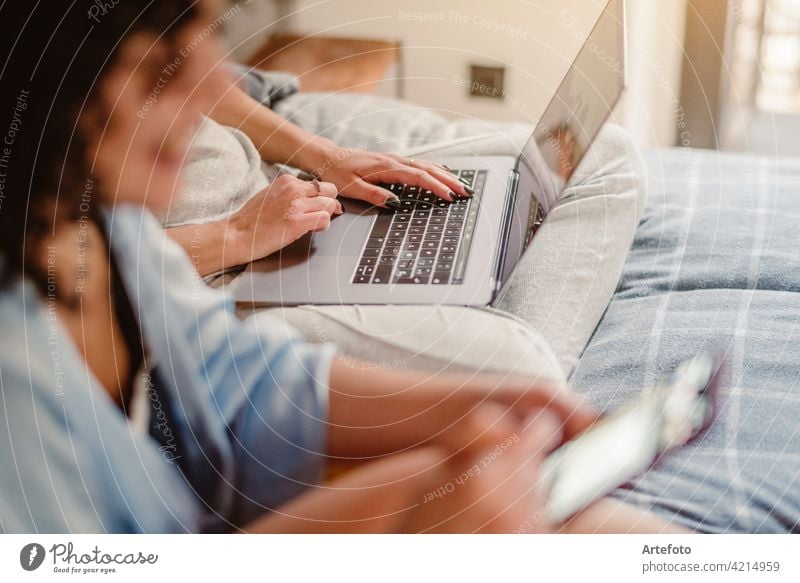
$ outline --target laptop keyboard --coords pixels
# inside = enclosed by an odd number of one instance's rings
[[[396,210],[380,210],[367,240],[352,280],[353,284],[424,284],[451,285],[463,283],[464,274],[477,220],[479,206],[487,175],[486,170],[451,170],[453,174],[460,178],[474,190],[474,195],[468,198],[457,198],[451,203],[439,198],[430,191],[402,184],[383,185],[400,199],[400,207]]]

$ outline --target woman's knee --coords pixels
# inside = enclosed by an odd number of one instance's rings
[[[627,201],[627,205],[635,206],[636,215],[640,217],[646,204],[648,183],[646,165],[642,155],[631,135],[623,128],[614,124],[606,124],[572,177],[567,187],[559,198],[559,204],[564,204],[575,200],[600,197],[611,199],[621,199]]]

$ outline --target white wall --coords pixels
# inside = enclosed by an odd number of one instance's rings
[[[249,56],[257,50],[269,36],[277,32],[283,22],[281,18],[283,12],[290,3],[282,0],[237,0],[229,3],[229,10],[233,10],[233,16],[225,22],[225,38],[234,58],[243,59]]]
[[[555,22],[561,10],[568,10],[579,16],[574,32],[585,35],[602,9],[603,0],[497,0],[491,3],[484,0],[463,0],[459,2],[436,0],[295,0],[288,26],[294,31],[306,34],[346,35],[400,41],[404,47],[405,98],[450,113],[501,120],[521,120],[532,114],[503,102],[483,97],[470,96],[464,82],[468,77],[470,64],[506,66],[506,91],[515,103],[525,103],[535,115],[542,110],[580,46],[575,37]]]
[[[251,0],[232,28],[232,38],[251,40],[236,51],[242,56],[278,28],[273,21],[285,15],[279,24],[282,29],[301,34],[339,35],[399,41],[404,45],[403,69],[405,98],[452,115],[464,115],[498,120],[523,121],[539,115],[580,47],[581,39],[588,33],[606,2],[602,0],[415,0]],[[683,28],[687,0],[628,0],[630,90],[618,120],[632,130],[642,145],[672,145],[675,135],[675,115],[680,88]],[[507,101],[470,96],[464,84],[469,77],[469,64],[505,65]],[[559,23],[559,14],[566,10],[578,18],[569,30]]]

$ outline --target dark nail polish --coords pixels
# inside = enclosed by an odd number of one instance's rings
[[[451,168],[445,164],[441,164],[441,167],[448,171],[451,171]]]
[[[451,193],[449,193],[451,197],[452,198],[454,199],[459,197],[459,196],[456,192],[452,191],[449,192]]]
[[[474,191],[471,187],[467,186],[465,186],[464,189],[470,196],[474,195]]]
[[[387,199],[384,203],[385,206],[390,209],[395,210],[399,208],[400,206],[400,201],[398,200],[391,199]]]

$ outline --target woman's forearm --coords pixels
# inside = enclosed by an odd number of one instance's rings
[[[336,147],[331,141],[313,134],[288,121],[253,99],[239,87],[233,87],[210,113],[210,117],[219,123],[231,127],[237,128],[247,135],[255,145],[263,159],[268,162],[286,164],[316,174],[335,154]]]
[[[167,234],[182,247],[190,258],[195,268],[202,277],[240,264],[244,262],[239,251],[239,245],[233,240],[237,232],[225,220],[204,224],[191,224],[167,229]]]
[[[468,378],[442,374],[435,375],[406,370],[380,371],[371,370],[371,365],[347,359],[334,361],[330,381],[329,439],[328,448],[331,455],[344,457],[375,456],[395,452],[424,443],[445,429],[442,419],[459,419],[476,406],[475,391],[479,382]],[[485,380],[482,385],[484,393],[490,393]]]
[[[528,415],[536,409],[548,409],[562,421],[564,438],[570,439],[598,420],[597,413],[584,406],[582,397],[566,388],[535,379],[503,376],[432,373],[402,369],[380,371],[373,365],[348,359],[334,360],[330,377],[330,393],[328,448],[330,454],[339,457],[375,456],[402,450],[435,440],[440,442],[455,434],[469,433],[470,413],[489,401],[515,417]]]

